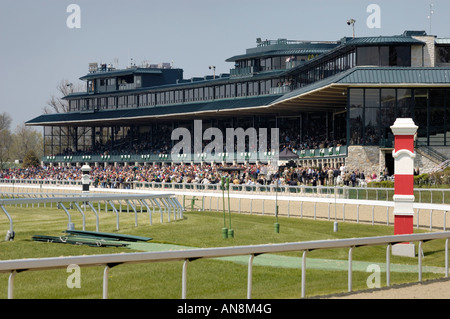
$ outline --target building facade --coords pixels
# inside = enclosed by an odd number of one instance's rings
[[[119,70],[110,65],[89,64],[89,73],[80,78],[86,82],[86,91],[73,93],[65,97],[70,111],[62,114],[44,114],[26,123],[44,127],[44,162],[56,163],[141,162],[162,162],[175,160],[168,156],[175,142],[169,136],[175,128],[186,128],[192,132],[194,128],[194,120],[202,120],[203,130],[216,126],[223,131],[227,128],[279,128],[281,148],[288,147],[298,154],[300,165],[335,166],[345,162],[348,168],[379,172],[385,165],[393,168],[392,151],[393,136],[390,127],[397,117],[411,117],[419,127],[416,140],[418,152],[417,167],[430,168],[445,161],[450,154],[450,67],[450,40],[429,35],[422,31],[405,31],[402,35],[358,38],[343,38],[338,41],[257,40],[256,46],[226,60],[234,64],[229,73],[184,79],[182,69],[174,68],[169,64],[133,66]],[[186,162],[209,161],[231,162],[245,160],[263,160],[266,153],[274,151],[269,147],[250,158],[247,152],[231,155],[222,150],[216,150],[215,157],[207,158],[198,153],[180,154]]]

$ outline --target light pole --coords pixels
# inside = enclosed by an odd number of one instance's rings
[[[222,236],[224,239],[228,238],[228,230],[226,227],[225,207],[225,193],[224,195],[225,187],[225,176],[222,176],[221,179],[221,183],[223,202],[223,216],[224,224],[222,230]]]
[[[214,70],[213,71],[213,79],[215,79],[215,72],[216,66],[210,65],[209,68],[210,69]]]
[[[354,27],[356,20],[352,19],[348,19],[350,20],[347,20],[347,24],[350,25],[352,25],[353,33],[353,38],[355,38],[355,27]]]
[[[275,211],[276,221],[274,225],[274,229],[275,233],[279,233],[280,225],[278,221],[278,203],[277,199],[278,189],[279,181],[279,177],[278,175],[276,179],[275,190],[276,195],[275,202]]]

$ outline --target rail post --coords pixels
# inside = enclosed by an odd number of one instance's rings
[[[413,208],[414,198],[414,181],[413,177],[415,152],[414,154],[414,137],[418,128],[411,118],[397,118],[391,128],[395,138],[394,144],[395,148],[392,155],[394,159],[394,173],[395,177],[394,196],[394,235],[413,234],[413,220],[414,212]],[[402,243],[393,246],[392,253],[395,255],[415,257],[415,246],[411,243]]]

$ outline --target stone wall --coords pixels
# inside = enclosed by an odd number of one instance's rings
[[[348,146],[348,157],[346,158],[345,165],[348,171],[358,170],[364,172],[366,176],[374,172],[379,176],[385,165],[385,155],[388,153],[392,153],[393,149],[389,148],[381,148],[377,146]],[[440,163],[426,154],[417,149],[415,151],[416,155],[414,162],[414,167],[419,169],[419,173],[429,173]],[[434,147],[435,150],[450,158],[450,147]],[[389,172],[390,176],[395,172]]]
[[[435,36],[415,36],[412,38],[425,42],[425,46],[423,49],[423,66],[426,67],[434,67],[435,65]],[[419,61],[414,62],[414,59],[418,57],[417,56],[413,49],[412,54],[412,66],[422,66],[417,62]]]
[[[354,171],[359,170],[360,172],[364,172],[366,176],[375,172],[378,176],[380,171],[380,167],[384,167],[384,155],[381,162],[380,159],[380,147],[376,146],[348,146],[348,154],[345,165],[348,171]]]

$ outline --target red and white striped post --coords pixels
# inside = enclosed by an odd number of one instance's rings
[[[418,127],[416,126],[411,118],[397,118],[391,129],[395,137],[395,148],[392,154],[394,160],[395,187],[394,192],[394,235],[413,234],[413,222],[414,212],[413,208],[414,198],[414,160],[415,156],[414,149],[414,137]],[[393,254],[415,257],[415,248],[413,244],[406,243],[393,246]]]

